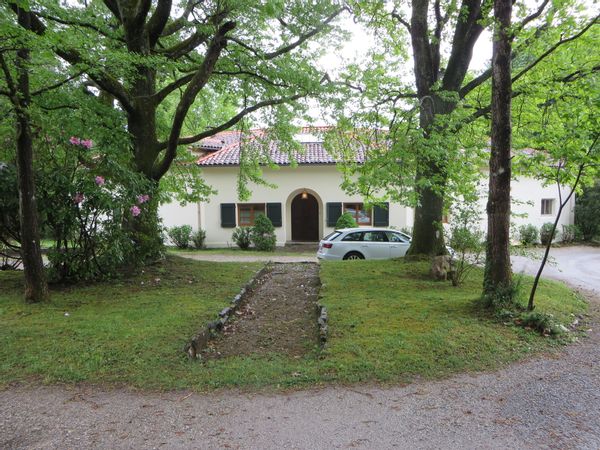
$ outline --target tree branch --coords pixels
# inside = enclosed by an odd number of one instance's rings
[[[80,71],[74,75],[71,76],[66,79],[49,86],[39,89],[31,93],[31,96],[35,96],[58,88],[66,84],[74,79],[79,77],[85,73],[84,71]]]
[[[194,77],[196,73],[192,73],[182,77],[166,86],[152,96],[151,99],[155,104],[160,104],[169,94],[190,82]]]
[[[15,96],[17,92],[17,88],[10,72],[10,70],[4,58],[3,53],[0,53],[0,66],[4,74],[8,89],[8,95],[11,99],[11,101],[15,100]]]
[[[164,30],[169,18],[172,5],[172,0],[158,0],[157,7],[149,20],[146,28],[149,38],[151,48],[154,48],[161,34]]]
[[[205,86],[208,81],[221,54],[227,43],[227,39],[226,34],[235,28],[236,23],[232,21],[228,21],[221,25],[212,40],[208,48],[204,59],[201,66],[191,79],[178,104],[173,121],[164,157],[153,170],[153,178],[158,181],[167,171],[176,155],[177,148],[182,126],[188,111],[200,90]]]
[[[306,94],[297,94],[292,96],[281,98],[265,100],[243,109],[230,119],[218,126],[214,127],[192,136],[180,138],[178,141],[178,145],[189,145],[203,139],[214,135],[219,132],[229,129],[236,124],[246,116],[251,113],[265,107],[278,105],[294,101],[306,96]],[[167,148],[167,141],[159,144],[158,148],[161,150]]]
[[[184,55],[188,53],[200,45],[208,40],[209,35],[197,32],[192,35],[186,39],[169,48],[157,50],[156,51],[172,59],[177,59]]]
[[[517,76],[513,77],[513,82],[517,80],[557,49],[557,48],[566,43],[574,40],[580,37],[599,20],[600,14],[590,21],[580,32],[566,39],[562,39],[562,38],[539,57],[532,63],[520,72]],[[464,98],[473,90],[485,82],[491,77],[492,69],[490,68],[472,80],[459,90],[459,94],[460,98]],[[518,54],[513,53],[512,58],[514,59]]]
[[[348,9],[345,6],[336,10],[317,26],[312,30],[302,35],[300,35],[296,41],[273,52],[265,54],[265,59],[269,60],[277,57],[283,54],[288,53],[297,47],[301,45],[309,39],[319,33],[335,18],[343,11]]]
[[[319,33],[336,17],[343,11],[348,9],[347,7],[343,7],[336,10],[314,28],[308,32],[299,36],[295,41],[272,52],[265,53],[250,46],[239,39],[240,38],[230,37],[229,40],[236,43],[251,52],[258,58],[265,60],[271,60],[289,52],[298,47],[312,37]]]
[[[592,27],[597,22],[600,17],[600,15],[598,15],[588,23],[584,28],[574,35],[568,38],[564,39],[562,38],[555,44],[543,53],[531,63],[522,70],[516,75],[512,78],[512,82],[514,83],[530,70],[536,66],[540,62],[552,53],[559,47],[564,44],[575,40],[580,37]]]
[[[169,36],[175,33],[181,29],[187,24],[186,19],[191,13],[197,5],[204,0],[188,0],[188,1],[184,10],[180,17],[165,26],[161,33],[161,37]]]
[[[88,22],[84,22],[73,20],[69,20],[47,14],[48,13],[38,11],[34,13],[36,15],[50,21],[69,26],[69,27],[73,26],[91,29],[91,30],[96,32],[110,39],[114,39],[124,43],[123,39],[109,33],[97,26],[93,24]]]
[[[406,29],[410,34],[411,32],[411,27],[409,22],[405,19],[398,13],[396,8],[394,8],[394,9],[391,13],[391,17],[393,18],[406,28]]]
[[[234,76],[245,75],[255,78],[259,79],[265,83],[275,87],[285,88],[289,88],[290,86],[289,84],[279,83],[270,80],[264,76],[256,73],[244,70],[239,70],[237,71],[214,71],[213,73],[216,75]]]

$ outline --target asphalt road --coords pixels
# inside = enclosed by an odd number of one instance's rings
[[[576,246],[568,246],[570,247],[552,248],[550,252],[550,263],[545,266],[542,276],[559,280],[566,282],[577,288],[593,291],[597,294],[600,294],[600,248],[596,247]],[[523,272],[535,275],[539,266],[541,257],[544,252],[540,249],[536,249],[533,253],[538,257],[533,259],[522,256],[512,256],[513,272]]]
[[[153,448],[184,449],[326,449],[349,448],[377,449],[406,448],[446,449],[481,448],[568,448],[599,449],[600,445],[600,338],[598,323],[591,323],[589,337],[565,349],[559,357],[537,359],[513,365],[501,371],[474,375],[460,375],[436,382],[417,382],[407,386],[387,388],[369,385],[317,389],[286,394],[246,394],[229,391],[200,395],[183,392],[152,394],[84,387],[67,387],[13,388],[0,392],[0,448],[100,448],[123,449]],[[600,249],[584,248],[567,248],[554,252],[558,266],[548,271],[549,275],[564,279],[587,289],[599,291]],[[525,262],[516,259],[515,269],[533,270]],[[598,318],[598,298],[590,305]]]

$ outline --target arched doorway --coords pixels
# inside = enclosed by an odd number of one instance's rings
[[[316,242],[319,241],[319,208],[317,199],[308,192],[304,192],[295,196],[291,204],[292,241]]]

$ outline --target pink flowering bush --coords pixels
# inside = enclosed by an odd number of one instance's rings
[[[85,197],[83,193],[77,192],[73,197],[73,201],[75,204],[79,204],[83,201]]]
[[[79,146],[80,146],[89,150],[93,147],[93,141],[90,139],[82,139],[75,136],[71,136],[73,137],[70,137],[69,141],[72,145]]]
[[[49,234],[56,244],[47,252],[50,265],[49,274],[52,280],[70,281],[100,279],[115,276],[124,267],[134,267],[162,252],[159,224],[154,219],[156,215],[155,207],[150,200],[154,187],[144,176],[130,169],[128,165],[119,162],[120,153],[107,159],[95,150],[91,139],[83,139],[73,136],[60,147],[53,147],[53,159],[40,164],[38,191],[42,219]]]

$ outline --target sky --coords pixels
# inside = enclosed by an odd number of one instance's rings
[[[332,47],[319,59],[318,64],[319,68],[333,77],[346,64],[356,61],[364,61],[369,51],[375,47],[375,41],[372,35],[360,24],[354,22],[347,13],[340,21],[340,26],[350,34],[349,39],[345,40],[341,46]],[[475,46],[472,60],[470,66],[470,70],[476,73],[480,72],[488,68],[490,64],[492,53],[492,43],[491,34],[488,30],[484,30],[477,42]],[[311,101],[309,115],[315,120],[314,125],[324,125],[328,124],[329,120],[323,117],[323,112],[316,101]],[[410,52],[411,47],[409,41],[406,45]],[[410,77],[407,81],[413,81],[412,71]]]

